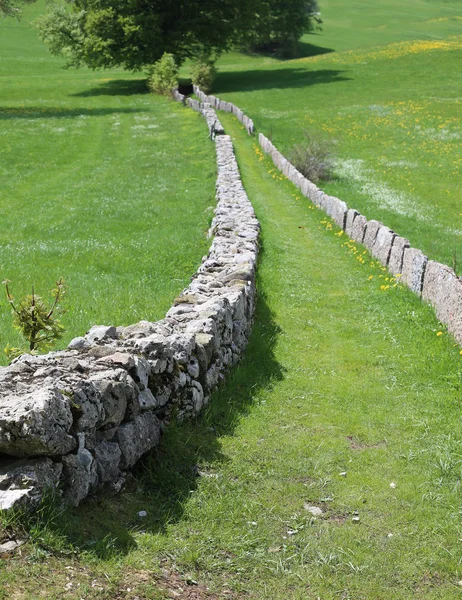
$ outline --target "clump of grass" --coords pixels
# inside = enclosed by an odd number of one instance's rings
[[[334,159],[333,156],[333,142],[329,140],[317,133],[303,130],[303,141],[293,146],[288,155],[288,159],[300,173],[313,182],[326,181],[331,180],[333,176]]]

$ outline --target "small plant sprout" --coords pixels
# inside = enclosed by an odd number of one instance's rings
[[[26,296],[17,304],[15,303],[9,287],[10,280],[3,280],[6,291],[7,299],[12,308],[13,322],[13,327],[20,332],[28,344],[26,348],[17,348],[7,345],[4,351],[10,361],[24,353],[29,352],[33,354],[48,351],[54,345],[55,341],[61,338],[64,328],[56,316],[65,313],[61,305],[65,292],[64,281],[61,277],[56,283],[56,287],[51,292],[53,299],[51,306],[47,306],[40,296],[36,294],[33,286],[31,294]]]

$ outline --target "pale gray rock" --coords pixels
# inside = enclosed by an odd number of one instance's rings
[[[117,335],[116,327],[112,326],[105,326],[102,325],[98,326],[93,326],[85,336],[86,342],[92,344],[105,341],[109,341],[115,339]]]
[[[439,320],[446,325],[459,343],[462,343],[462,282],[450,267],[439,263],[435,261],[428,261],[425,272],[422,293],[422,298],[433,306]]]
[[[83,432],[95,429],[97,424],[104,421],[106,416],[101,394],[97,387],[88,381],[80,381],[74,386],[71,410],[75,412],[74,430]]]
[[[365,231],[366,231],[366,227],[367,221],[366,217],[362,215],[358,215],[354,220],[350,235],[351,239],[359,243],[363,243]]]
[[[199,378],[200,370],[199,362],[197,358],[193,356],[192,355],[187,365],[187,371],[190,376],[195,379]]]
[[[394,275],[401,274],[404,256],[405,249],[410,247],[409,240],[397,235],[394,239],[390,254],[388,266],[389,271]]]
[[[379,260],[379,261],[383,266],[387,266],[390,258],[391,251],[396,235],[393,231],[388,228],[382,225],[378,230],[374,244],[371,251],[372,255]]]
[[[43,387],[27,393],[3,393],[0,408],[0,451],[6,454],[14,456],[46,455],[53,456],[63,454],[75,448],[76,440],[68,433],[73,422],[69,399],[58,390],[53,387]]]
[[[345,227],[345,232],[350,238],[352,237],[353,225],[356,218],[359,214],[355,209],[349,209],[347,213]]]
[[[95,445],[94,454],[96,473],[98,480],[98,484],[102,484],[117,481],[120,476],[120,471],[119,466],[122,454],[119,445],[115,442],[109,442],[105,440],[101,440]]]
[[[62,462],[63,470],[61,478],[63,493],[63,498],[65,502],[73,506],[77,506],[89,494],[90,490],[97,482],[96,465],[91,454],[89,452],[90,460],[87,462],[83,462],[80,456],[73,454],[69,454],[62,457]]]
[[[141,391],[148,387],[149,377],[151,373],[151,366],[147,360],[139,356],[134,357],[135,366],[130,372],[134,380],[137,384]]]
[[[153,410],[160,405],[156,398],[154,396],[149,388],[142,390],[139,394],[138,399],[141,412],[148,410]]]
[[[117,426],[123,421],[127,410],[129,394],[128,390],[130,386],[122,379],[128,375],[123,371],[118,369],[113,371],[106,371],[94,374],[90,380],[93,385],[101,395],[101,403],[104,409],[104,418],[98,423],[98,427],[107,426]]]
[[[381,223],[375,220],[371,220],[367,222],[365,230],[364,238],[362,242],[365,247],[372,252],[374,246],[379,229],[384,226]]]
[[[156,416],[151,412],[143,412],[134,420],[124,424],[119,427],[116,435],[116,440],[119,445],[121,452],[121,457],[119,467],[122,470],[132,467],[139,459],[144,454],[153,448],[158,444],[160,437],[160,422]]]
[[[402,275],[401,282],[408,286],[413,292],[419,295],[421,294],[426,266],[428,261],[427,257],[419,250],[411,247],[405,249],[404,253],[402,269]]]
[[[342,230],[346,229],[345,228],[346,217],[348,210],[346,203],[335,197],[331,197],[331,209],[330,215],[338,227]]]
[[[80,336],[80,337],[73,338],[68,345],[69,350],[70,349],[81,349],[89,346],[90,345],[87,341],[85,337]]]
[[[0,470],[0,511],[8,510],[12,508],[28,510],[35,508],[40,502],[46,490],[53,490],[57,488],[62,470],[62,464],[53,462],[50,458],[31,458],[14,460],[3,458]]]

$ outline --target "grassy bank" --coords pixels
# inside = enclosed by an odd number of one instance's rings
[[[275,145],[284,152],[302,139],[304,129],[316,132],[336,141],[337,167],[335,180],[323,186],[328,193],[338,196],[368,217],[383,221],[433,258],[452,265],[462,256],[462,214],[460,202],[462,155],[460,119],[461,99],[462,15],[459,2],[449,2],[406,0],[402,2],[346,2],[342,0],[327,0],[319,4],[324,22],[322,32],[303,38],[300,59],[283,61],[274,58],[231,54],[222,58],[214,93],[237,104],[253,118],[258,129],[271,136]]]
[[[458,349],[436,321],[431,310],[405,289],[384,278],[388,275],[366,256],[353,250],[319,212],[298,196],[293,186],[273,180],[271,165],[260,157],[253,143],[232,118],[224,118],[226,126],[234,135],[246,187],[262,223],[263,232],[256,325],[245,359],[214,398],[208,413],[193,423],[169,428],[156,455],[145,458],[130,489],[115,499],[89,504],[52,518],[46,510],[32,530],[33,541],[21,556],[4,563],[0,578],[5,599],[14,588],[17,598],[193,598],[240,598],[265,599],[346,598],[365,599],[454,598],[459,596],[460,564],[460,407],[461,357]],[[148,511],[145,520],[137,517],[140,510]],[[312,506],[323,512],[314,517]]]
[[[200,116],[181,108],[169,100],[147,94],[142,74],[130,76],[120,71],[92,72],[87,69],[66,71],[61,68],[63,61],[51,58],[28,23],[44,7],[40,4],[27,9],[21,22],[8,19],[0,21],[0,76],[2,95],[0,110],[2,157],[0,166],[2,227],[0,233],[0,278],[12,280],[12,289],[17,298],[29,292],[32,285],[44,296],[59,277],[64,277],[68,287],[66,302],[68,312],[63,321],[67,331],[63,344],[76,335],[81,335],[93,324],[128,324],[143,319],[155,320],[162,317],[174,298],[187,283],[209,245],[204,235],[210,219],[207,208],[214,205],[215,158]],[[15,346],[20,341],[11,327],[10,311],[3,291],[0,303],[0,351],[8,342]]]

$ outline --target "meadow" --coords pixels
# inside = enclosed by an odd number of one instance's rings
[[[259,295],[255,325],[245,358],[220,388],[202,418],[168,428],[158,449],[141,461],[124,492],[113,498],[98,498],[64,511],[50,500],[30,519],[2,514],[2,533],[29,536],[20,552],[0,562],[0,599],[209,599],[372,600],[447,599],[460,598],[462,577],[460,498],[462,455],[460,404],[462,384],[462,352],[435,317],[432,310],[390,276],[359,246],[354,245],[282,177],[231,115],[219,115],[228,133],[232,135],[244,183],[262,225],[261,254],[258,278]],[[347,135],[355,121],[334,122],[335,111],[384,102],[385,84],[380,95],[375,84],[356,92],[354,80],[326,82],[308,60],[283,61],[235,55],[223,57],[216,92],[244,107],[264,133],[273,132],[273,141],[286,149],[299,134],[306,110],[315,121],[343,131],[338,146],[344,161],[364,161],[367,175],[394,192],[399,188],[391,173],[370,173],[377,148],[373,141]],[[318,47],[338,48],[314,64],[350,61],[350,75],[361,68],[352,56],[388,53],[427,36],[443,42],[448,21],[425,23],[445,14],[456,29],[456,3],[409,0],[359,3],[326,1],[324,32],[314,37]],[[444,258],[452,245],[435,225],[388,210],[384,216],[397,219],[401,235],[408,226],[416,246],[432,242],[435,254]],[[346,175],[329,183],[329,189],[371,217],[382,213],[370,194],[359,190],[364,183]],[[391,117],[376,124],[377,143],[401,148],[400,129]],[[425,88],[426,58],[442,70],[453,50],[423,53],[413,67]],[[398,66],[387,82],[396,103],[407,101],[411,94]],[[376,83],[399,61],[413,61],[419,54],[409,54],[361,66],[377,72]],[[159,104],[179,120],[192,118],[185,108],[140,94],[150,111]],[[412,172],[412,181],[429,181],[428,167],[420,161]],[[106,101],[116,104],[127,99],[119,90],[131,85],[129,76]],[[449,228],[448,206],[443,204],[436,225]],[[178,173],[191,175],[189,159],[178,156]],[[456,84],[447,83],[444,93],[456,106]],[[92,88],[85,72],[79,86]],[[204,123],[198,123],[198,135],[206,135]],[[390,150],[386,160],[396,161],[398,155]],[[252,71],[257,89],[249,89]],[[446,177],[446,185],[452,186],[456,176]],[[435,172],[435,186],[444,178]],[[307,83],[313,70],[318,80]],[[422,208],[431,206],[419,195]],[[351,90],[341,95],[341,84]],[[438,120],[428,107],[428,118]]]
[[[2,216],[0,235],[0,278],[11,280],[13,293],[17,299],[30,292],[33,285],[36,292],[46,297],[60,276],[67,283],[66,314],[62,320],[67,332],[59,345],[63,348],[72,337],[82,335],[94,324],[128,325],[143,319],[156,320],[163,317],[172,301],[187,284],[208,246],[205,235],[210,221],[214,198],[215,169],[213,148],[206,143],[207,135],[199,116],[183,110],[164,98],[147,95],[144,74],[128,75],[120,71],[102,72],[62,70],[63,61],[51,58],[28,22],[45,7],[40,3],[28,8],[21,23],[10,19],[0,21],[0,77],[2,92],[0,111],[1,158],[0,165],[0,209]],[[11,325],[10,309],[3,290],[0,299],[0,363],[6,364],[3,349],[7,343],[18,345],[21,341]]]
[[[337,164],[335,180],[322,186],[327,193],[338,196],[367,217],[382,221],[434,259],[459,268],[462,255],[462,209],[460,191],[462,182],[461,103],[462,12],[459,2],[408,0],[404,2],[345,2],[341,0],[327,0],[321,3],[323,31],[303,37],[299,59],[282,61],[275,58],[229,54],[222,58],[214,93],[237,104],[253,119],[258,130],[272,137],[273,143],[284,153],[303,139],[303,129],[334,141]]]

